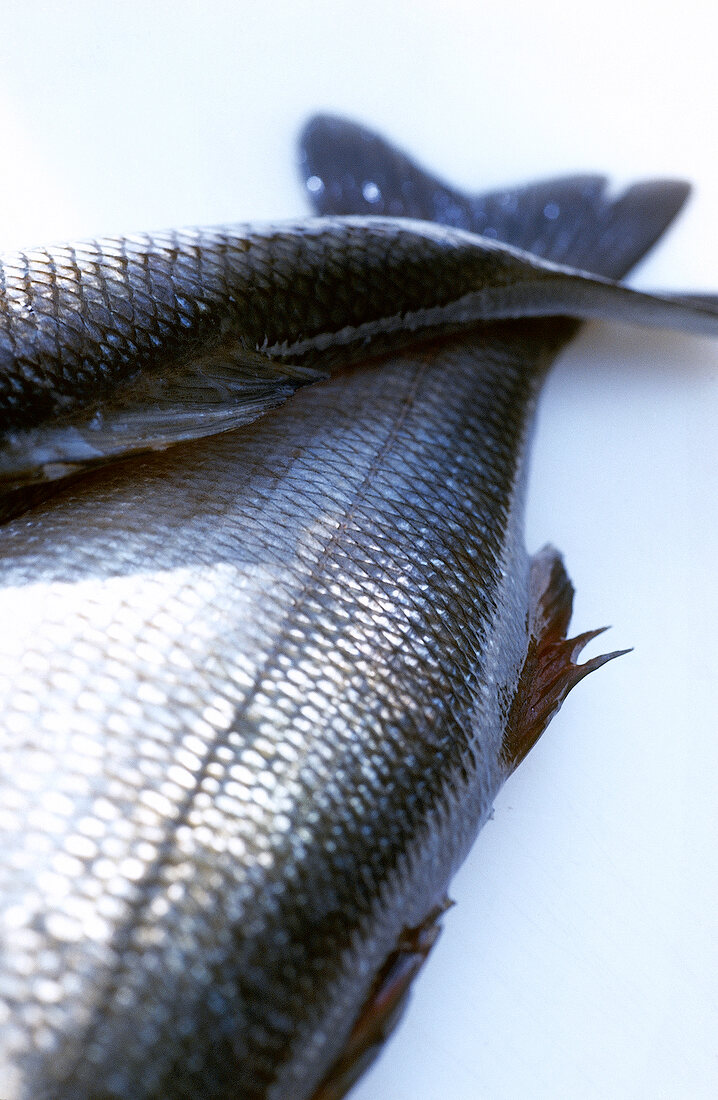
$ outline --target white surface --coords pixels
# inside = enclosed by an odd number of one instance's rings
[[[574,622],[577,631],[613,621],[608,647],[635,646],[635,651],[583,683],[498,800],[495,815],[454,884],[455,907],[396,1040],[351,1100],[476,1100],[480,1098],[697,1098],[718,1096],[718,926],[716,774],[717,531],[715,511],[718,408],[718,345],[688,337],[591,326],[556,367],[544,397],[535,451],[527,538],[531,549],[550,539],[563,550],[578,592]],[[576,169],[606,171],[619,180],[665,173],[695,180],[696,197],[665,245],[640,269],[636,285],[718,289],[718,187],[715,16],[702,0],[651,5],[506,2],[311,3],[4,2],[0,46],[0,243],[8,247],[64,237],[177,224],[292,216],[304,209],[293,166],[293,135],[306,116],[317,108],[345,112],[380,127],[445,177],[473,188]]]

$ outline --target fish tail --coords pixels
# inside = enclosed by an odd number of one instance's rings
[[[604,176],[576,175],[473,195],[464,194],[436,178],[379,135],[355,123],[327,115],[317,115],[306,125],[300,139],[301,167],[307,191],[316,212],[323,215],[367,214],[417,218],[453,226],[513,245],[547,260],[613,279],[621,278],[640,260],[673,221],[688,197],[690,185],[677,179],[640,182],[619,195],[609,190]]]

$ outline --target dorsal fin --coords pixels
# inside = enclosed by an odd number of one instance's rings
[[[570,639],[566,637],[571,615],[574,591],[560,555],[553,547],[546,546],[531,559],[528,651],[504,735],[503,756],[509,771],[515,770],[539,738],[573,687],[588,674],[629,650],[616,651],[593,658],[581,664],[576,663],[576,659],[587,643],[607,628],[589,631]]]

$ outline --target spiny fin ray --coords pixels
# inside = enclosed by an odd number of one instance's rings
[[[577,659],[587,644],[607,629],[603,627],[585,632],[572,638],[566,637],[572,609],[574,590],[558,552],[551,547],[546,547],[532,558],[531,569],[529,626],[530,637],[528,651],[508,720],[503,745],[503,758],[510,772],[515,770],[539,738],[572,689],[586,676],[611,660],[631,650],[621,650],[603,654],[579,664]]]

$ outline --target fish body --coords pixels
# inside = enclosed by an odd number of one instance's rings
[[[258,417],[333,368],[495,320],[562,315],[664,325],[710,335],[718,334],[718,302],[711,296],[676,297],[642,294],[606,278],[455,227],[410,219],[341,215],[265,227],[238,225],[92,241],[0,256],[0,492],[6,496],[29,485],[56,480],[107,460],[234,428]],[[645,201],[661,203],[655,217],[664,221],[686,197],[684,184],[664,184],[646,193]],[[624,196],[627,205],[638,206],[645,195],[639,189]]]
[[[341,1094],[332,1070],[406,929],[420,928],[437,908],[503,782],[529,749],[573,682],[603,660],[574,664],[585,637],[566,643],[571,589],[554,550],[530,560],[521,535],[528,445],[535,406],[546,368],[576,327],[566,318],[495,320],[497,295],[485,323],[465,298],[506,284],[505,264],[550,281],[543,312],[560,313],[569,274],[463,233],[349,219],[300,227],[292,287],[307,316],[269,331],[273,311],[248,339],[232,328],[232,355],[269,358],[270,367],[334,371],[251,424],[93,470],[1,528],[0,590],[0,675],[3,721],[0,742],[0,1092],[10,1100],[78,1097],[237,1097],[258,1100],[301,1100]],[[656,209],[643,214],[584,187],[573,200],[591,209],[585,240],[601,287],[639,257],[680,205],[677,192],[656,190]],[[332,298],[315,324],[316,282],[327,269],[326,253],[343,256],[344,304]],[[572,259],[560,224],[542,249],[551,263]],[[82,417],[98,393],[93,382],[62,414]],[[458,275],[481,256],[489,275],[457,289]],[[29,427],[10,419],[10,435],[56,422],[46,408]],[[183,365],[205,355],[193,337],[178,356]],[[307,239],[324,258],[307,278]],[[605,231],[626,222],[622,252]],[[531,204],[523,228],[537,233]]]
[[[326,1062],[327,1036],[342,1037],[403,927],[418,924],[442,893],[506,776],[500,757],[507,699],[513,698],[527,643],[528,567],[514,504],[523,487],[522,445],[536,385],[521,370],[521,345],[512,371],[499,333],[497,365],[476,387],[473,362],[459,347],[362,370],[302,394],[239,438],[231,434],[194,444],[181,466],[162,455],[58,499],[41,532],[27,519],[5,529],[4,621],[25,620],[2,654],[3,694],[13,737],[1,772],[15,789],[3,799],[14,850],[5,849],[2,894],[45,969],[26,983],[18,956],[13,977],[20,991],[5,1040],[53,1044],[32,1094],[51,1068],[47,1095],[62,1096],[65,1075],[75,1090],[123,1095],[301,1096]],[[91,638],[104,654],[87,678],[74,679],[72,667]],[[192,1037],[197,1071],[177,1059],[177,1035]],[[342,476],[326,477],[340,448]],[[492,450],[491,477],[476,475]]]

